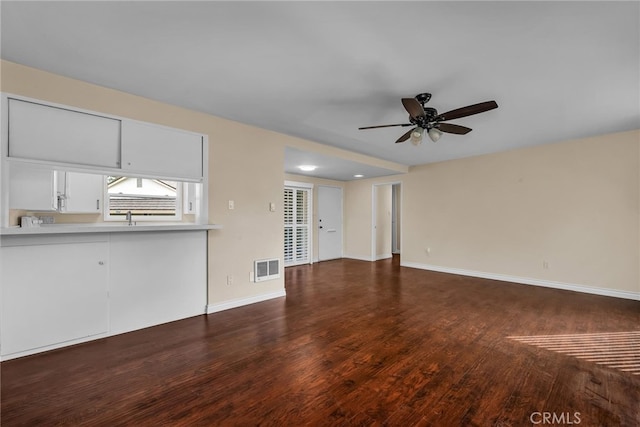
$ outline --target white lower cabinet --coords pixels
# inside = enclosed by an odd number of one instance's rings
[[[94,339],[131,331],[205,313],[207,286],[207,231],[137,231],[117,233],[89,233],[85,235],[62,235],[2,236],[0,242],[0,278],[1,300],[0,329],[0,357],[5,360]]]
[[[111,302],[111,333],[120,333],[168,322],[204,313],[206,305],[206,232],[198,231],[186,232],[145,232],[143,236],[138,233],[125,233],[113,234],[111,240]]]
[[[2,300],[0,347],[3,356],[58,344],[106,333],[108,329],[108,244],[106,240],[82,239],[66,242],[58,238],[34,239],[27,241],[22,237],[11,242],[1,248]]]

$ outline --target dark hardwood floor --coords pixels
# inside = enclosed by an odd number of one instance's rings
[[[378,425],[401,426],[528,426],[535,425],[638,426],[640,418],[640,380],[637,335],[627,334],[626,343],[611,346],[620,349],[627,362],[608,365],[556,350],[554,346],[535,345],[535,337],[557,335],[603,339],[604,333],[640,331],[640,302],[398,267],[397,259],[373,263],[351,260],[332,261],[286,269],[286,297],[206,316],[197,317],[28,357],[1,363],[1,426],[89,425],[94,426],[253,426],[337,426]]]

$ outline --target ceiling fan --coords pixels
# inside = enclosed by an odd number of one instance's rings
[[[431,98],[431,93],[421,93],[412,98],[402,98],[402,103],[404,107],[409,114],[409,123],[383,125],[360,127],[359,130],[378,128],[400,126],[404,127],[409,126],[416,126],[404,134],[395,143],[400,143],[410,139],[413,144],[417,145],[421,143],[425,130],[433,142],[437,141],[443,133],[448,133],[464,135],[471,131],[471,128],[449,123],[443,123],[446,121],[464,117],[480,113],[494,109],[498,107],[497,103],[493,100],[467,106],[463,107],[439,114],[435,108],[425,107],[425,105]]]

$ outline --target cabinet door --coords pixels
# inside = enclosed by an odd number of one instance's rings
[[[120,165],[120,121],[100,116],[9,98],[9,156],[20,158],[114,168]]]
[[[122,169],[135,173],[153,174],[159,177],[180,178],[194,180],[201,180],[203,173],[203,143],[201,135],[175,129],[167,128],[151,124],[124,120],[122,124]]]
[[[203,184],[195,183],[183,183],[183,213],[188,214],[195,214],[199,212],[199,202],[198,189]]]
[[[53,170],[19,163],[11,163],[9,166],[9,208],[32,211],[54,211],[58,209],[57,192],[57,172]]]
[[[63,183],[63,188],[61,192],[64,196],[61,208],[61,212],[68,213],[100,213],[102,208],[102,202],[104,191],[104,177],[101,175],[71,172],[65,172]]]
[[[2,272],[2,302],[0,343],[3,356],[54,345],[103,333],[108,332],[108,269],[106,265],[108,242],[56,243],[50,244],[46,241],[41,244],[0,248]]]
[[[161,232],[117,233],[111,234],[110,249],[110,294],[111,334],[117,334],[198,315],[204,313],[207,299],[207,233],[200,231],[186,231],[184,232]]]

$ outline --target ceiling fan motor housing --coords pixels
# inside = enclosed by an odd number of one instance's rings
[[[424,115],[416,118],[409,116],[409,121],[413,124],[424,129],[429,129],[434,127],[433,119],[439,114],[435,108],[428,107],[424,107]]]
[[[416,100],[422,104],[423,105],[428,102],[431,98],[432,95],[429,93],[422,93],[415,96]]]

